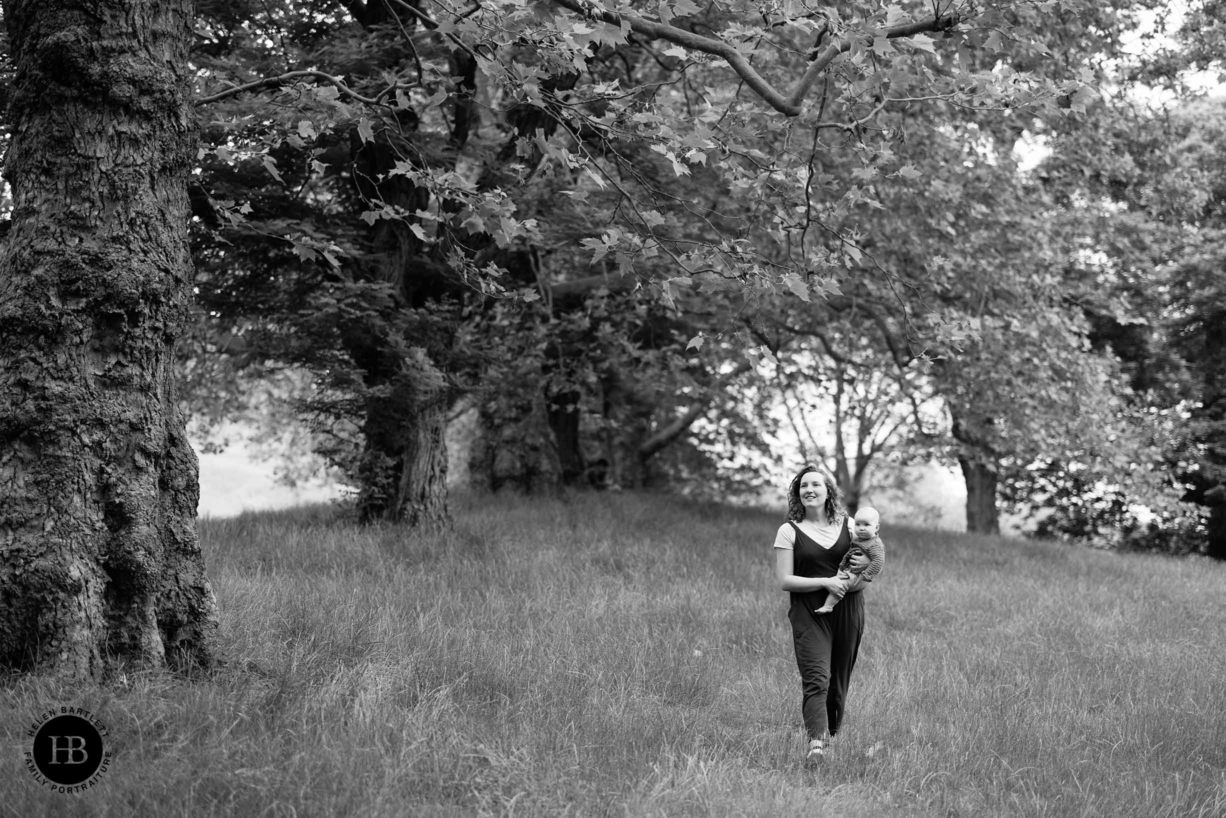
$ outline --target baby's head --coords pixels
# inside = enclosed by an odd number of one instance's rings
[[[879,528],[879,515],[877,511],[871,507],[865,506],[861,506],[858,510],[855,516],[855,525],[854,527],[856,538],[861,539],[869,539],[877,535]]]

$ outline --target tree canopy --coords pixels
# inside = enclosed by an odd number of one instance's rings
[[[1214,202],[1214,180],[1154,181],[1159,166],[1195,168],[1196,144],[1176,148],[1158,132],[1162,115],[1133,112],[1141,137],[1129,132],[1123,101],[1137,85],[1175,87],[1187,70],[1211,66],[1212,3],[1193,3],[1180,33],[1154,26],[1157,2],[1054,0],[973,3],[631,2],[200,0],[191,57],[201,138],[190,189],[200,320],[184,353],[197,409],[230,412],[251,374],[290,366],[310,373],[314,392],[292,410],[312,420],[317,448],[357,486],[362,517],[446,524],[444,427],[450,415],[471,406],[485,435],[474,457],[485,486],[639,485],[690,477],[717,466],[719,445],[762,446],[759,408],[782,394],[761,379],[774,367],[838,384],[849,364],[887,376],[903,406],[936,400],[948,414],[938,434],[910,421],[897,431],[904,445],[959,461],[967,478],[971,527],[994,528],[997,484],[1025,485],[1026,474],[1072,466],[1117,483],[1155,460],[1178,400],[1154,403],[1152,388],[1189,398],[1198,332],[1177,322],[1211,312],[1190,287],[1161,311],[1142,298],[1149,280],[1189,281],[1197,246],[1212,271],[1211,217],[1178,215],[1158,201]],[[1181,274],[1155,248],[1174,248],[1172,217],[1196,224],[1180,243]],[[1181,36],[1176,47],[1136,53],[1137,31]],[[1162,480],[1128,480],[1137,501],[1164,505]],[[1126,347],[1137,326],[1167,327],[1142,356]],[[1126,226],[1145,218],[1151,240],[1130,239]],[[1036,169],[1027,152],[1050,154]],[[1183,446],[1211,446],[1193,434]],[[808,374],[798,362],[825,362]]]

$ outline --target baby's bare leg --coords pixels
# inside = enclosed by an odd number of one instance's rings
[[[841,600],[844,594],[842,590],[835,591],[832,589],[827,591],[827,596],[824,604],[821,608],[815,609],[815,613],[820,614],[830,613]],[[851,576],[849,572],[845,571],[839,571],[836,575],[836,579],[849,580]]]

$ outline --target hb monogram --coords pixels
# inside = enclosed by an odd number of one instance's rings
[[[82,736],[47,736],[52,745],[50,764],[83,764],[90,758],[85,748],[87,740]],[[67,761],[60,761],[62,753],[67,755]],[[65,739],[65,746],[61,746],[60,740]]]
[[[106,769],[109,755],[104,748],[102,730],[90,714],[81,708],[74,708],[75,712],[64,712],[34,726],[32,747],[27,756],[27,766],[38,782],[63,792],[79,792],[80,788],[93,786],[93,778]]]

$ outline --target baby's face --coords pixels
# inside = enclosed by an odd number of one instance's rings
[[[880,524],[876,520],[856,518],[855,523],[855,532],[858,538],[865,539],[876,536]]]

